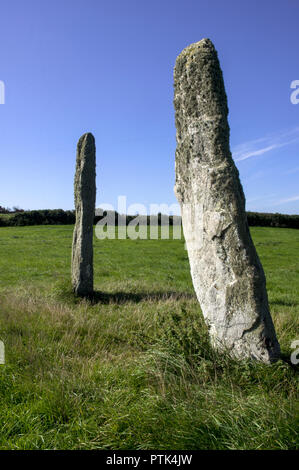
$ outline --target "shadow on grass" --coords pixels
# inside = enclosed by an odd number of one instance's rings
[[[128,292],[116,292],[110,293],[98,291],[94,291],[94,293],[86,298],[93,304],[109,304],[111,303],[116,304],[135,303],[139,303],[143,301],[150,301],[154,302],[162,300],[164,301],[169,300],[175,300],[173,301],[195,299],[195,294],[175,292],[176,291],[158,292],[138,292],[134,293]]]
[[[76,304],[82,300],[88,301],[91,305],[102,304],[114,304],[139,303],[145,301],[153,302],[162,301],[196,300],[196,293],[169,291],[146,291],[129,292],[123,291],[111,292],[107,292],[96,290],[90,295],[76,295],[73,290],[69,282],[63,282],[65,283],[58,282],[52,289],[52,294],[58,299],[67,303]]]

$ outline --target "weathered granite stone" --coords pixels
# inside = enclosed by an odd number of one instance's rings
[[[249,232],[245,210],[245,199],[238,172],[231,155],[229,144],[228,108],[223,79],[216,51],[211,41],[204,39],[189,46],[177,57],[174,73],[176,124],[177,136],[175,193],[181,206],[183,227],[188,253],[193,284],[206,321],[208,325],[212,343],[217,349],[229,351],[232,356],[239,358],[252,358],[267,363],[275,361],[281,354],[269,310],[264,273]]]
[[[74,292],[78,295],[83,296],[90,295],[93,291],[93,225],[95,210],[95,199],[96,195],[95,176],[95,139],[91,133],[86,133],[79,139],[77,147],[76,170],[74,184],[75,207],[76,213],[76,222],[73,235],[72,258],[72,283]]]

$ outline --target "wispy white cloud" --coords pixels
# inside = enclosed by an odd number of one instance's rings
[[[286,146],[299,141],[299,127],[276,134],[272,134],[252,141],[246,142],[237,146],[233,150],[233,157],[237,162],[245,160],[252,157],[259,156],[276,149],[282,147]]]
[[[244,152],[242,152],[240,156],[236,158],[234,154],[234,158],[237,160],[235,161],[241,161],[249,158],[255,156],[261,155],[270,151],[277,148],[283,146],[280,144],[281,145],[275,144],[277,145],[274,144],[260,149],[259,150],[255,150]]]
[[[293,174],[297,172],[299,172],[299,166],[292,169],[288,170],[283,174]]]
[[[299,201],[299,195],[298,195],[291,197],[278,200],[279,201],[276,201],[275,205],[276,205],[292,202]]]

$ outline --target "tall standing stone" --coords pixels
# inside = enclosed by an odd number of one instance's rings
[[[175,193],[181,206],[183,228],[187,247],[193,284],[206,321],[208,325],[212,344],[219,350],[229,351],[232,356],[239,358],[252,358],[267,363],[273,362],[279,357],[280,351],[269,309],[264,272],[250,235],[245,210],[245,199],[238,172],[231,155],[229,144],[228,106],[223,79],[216,51],[211,41],[204,39],[185,48],[177,58],[174,73],[176,124],[177,136]]]
[[[76,221],[73,235],[72,258],[72,283],[74,292],[82,297],[93,293],[93,225],[95,210],[96,187],[95,182],[95,139],[91,133],[86,133],[79,139],[77,147],[76,166],[74,185],[75,208],[76,214]]]

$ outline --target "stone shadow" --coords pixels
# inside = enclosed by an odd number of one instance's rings
[[[173,291],[155,292],[116,292],[110,293],[99,291],[95,291],[87,297],[89,301],[93,304],[118,304],[135,303],[139,303],[143,301],[150,301],[154,302],[162,300],[164,301],[169,300],[175,300],[173,301],[196,299],[195,294],[180,292]]]

